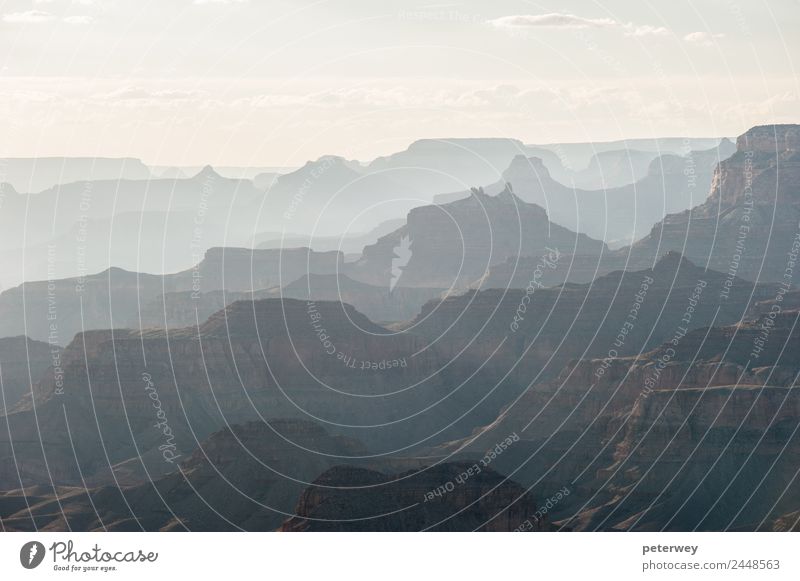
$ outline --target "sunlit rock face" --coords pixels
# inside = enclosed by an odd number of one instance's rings
[[[771,125],[754,128],[737,138],[737,153],[719,164],[715,172],[709,197],[703,204],[685,212],[670,215],[654,227],[650,234],[631,248],[635,262],[648,261],[664,250],[678,250],[695,263],[751,280],[783,281],[787,266],[787,254],[794,250],[800,233],[800,154],[798,150],[800,125]]]

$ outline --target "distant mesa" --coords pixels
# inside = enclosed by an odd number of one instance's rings
[[[146,180],[152,177],[149,169],[141,160],[134,158],[48,157],[38,158],[10,158],[0,159],[0,163],[4,169],[3,181],[10,183],[17,191],[27,193],[37,193],[61,184],[85,181],[112,180]]]

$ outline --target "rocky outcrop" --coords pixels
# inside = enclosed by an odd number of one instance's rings
[[[549,221],[547,213],[542,207],[524,202],[507,189],[494,197],[476,189],[470,197],[443,205],[432,205],[415,208],[408,214],[406,225],[372,245],[365,248],[361,258],[348,266],[346,273],[352,278],[373,285],[392,288],[413,287],[443,288],[456,290],[463,289],[482,278],[492,266],[515,256],[539,257],[557,249],[564,257],[589,255],[598,261],[601,254],[607,250],[602,242],[571,231]]]
[[[770,155],[780,154],[784,152],[790,155],[800,152],[800,126],[788,124],[782,125],[767,125],[754,127],[744,134],[737,138],[737,147],[738,151],[749,150]]]
[[[296,509],[296,516],[283,523],[281,531],[511,531],[523,525],[537,514],[536,502],[522,487],[487,468],[472,476],[466,476],[474,465],[465,463],[445,463],[413,471],[389,475],[367,469],[348,466],[337,466],[324,473],[302,493]],[[537,524],[536,530],[541,530],[544,524]]]

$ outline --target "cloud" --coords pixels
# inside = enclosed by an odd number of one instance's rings
[[[618,25],[615,20],[606,18],[596,19],[584,18],[569,14],[551,13],[539,15],[516,15],[503,17],[488,21],[489,24],[499,28],[529,28],[536,27],[549,28],[576,29],[606,27],[612,27]]]
[[[715,39],[719,39],[724,37],[724,34],[720,33],[712,33],[699,31],[690,33],[684,36],[685,41],[702,46],[713,46],[715,43]]]
[[[6,14],[2,17],[2,21],[8,23],[39,23],[53,20],[54,17],[51,13],[39,10],[30,10],[23,12],[18,12]]]
[[[586,18],[570,14],[554,13],[537,15],[515,15],[489,20],[488,23],[498,28],[513,29],[536,28],[563,29],[576,29],[601,28],[621,30],[627,36],[635,37],[656,36],[665,36],[669,34],[669,30],[663,27],[648,25],[639,25],[632,23],[623,23],[611,18]]]
[[[664,27],[657,27],[649,25],[636,25],[629,23],[621,26],[625,29],[625,35],[634,37],[655,36],[666,36],[670,34],[669,30]]]
[[[64,20],[65,23],[76,25],[84,25],[91,24],[94,20],[93,16],[83,15],[73,16],[65,17]]]

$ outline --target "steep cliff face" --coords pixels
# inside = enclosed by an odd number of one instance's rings
[[[437,447],[432,453],[471,457],[481,454],[506,433],[518,433],[520,441],[492,465],[537,493],[568,485],[574,492],[551,513],[560,526],[576,529],[692,530],[757,529],[774,527],[782,515],[798,510],[796,474],[800,439],[800,394],[797,390],[800,310],[788,310],[728,327],[705,328],[678,335],[655,350],[636,356],[579,360],[568,365],[556,379],[533,386],[494,421],[465,439]]]
[[[376,286],[395,287],[422,287],[462,289],[484,276],[490,267],[515,256],[540,256],[548,253],[548,248],[558,249],[564,255],[589,255],[597,257],[606,249],[603,243],[550,222],[543,207],[524,202],[508,189],[493,197],[477,191],[467,198],[446,204],[417,207],[409,212],[406,225],[364,249],[361,259],[348,267],[347,274],[353,278]]]
[[[774,329],[768,343],[775,345],[754,358],[744,352],[755,345],[763,328],[761,321],[746,327],[735,337],[726,337],[731,348],[716,355],[713,359],[739,362],[725,375],[715,373],[716,381],[707,382],[655,390],[650,397],[638,399],[609,468],[597,476],[608,476],[609,490],[624,491],[635,489],[629,497],[622,497],[615,504],[619,507],[606,525],[647,529],[665,528],[676,530],[769,529],[771,521],[783,514],[798,509],[798,488],[796,468],[800,459],[800,441],[797,437],[800,397],[796,384],[800,367],[797,360],[798,312],[784,314],[779,328]],[[621,515],[632,515],[626,521]]]
[[[678,250],[695,262],[723,272],[729,272],[750,280],[781,281],[786,273],[788,253],[796,253],[800,238],[800,154],[797,147],[800,125],[771,125],[752,128],[737,139],[737,153],[719,164],[715,172],[709,197],[703,204],[684,212],[670,215],[654,227],[651,233],[629,249],[636,263],[646,262],[665,250]]]
[[[689,530],[759,529],[781,513],[798,509],[797,485],[794,481],[800,454],[796,433],[800,411],[800,393],[794,388],[759,384],[745,385],[732,385],[656,390],[648,397],[637,400],[625,429],[625,435],[616,447],[612,464],[597,473],[596,481],[604,486],[596,501],[604,501],[604,506],[590,515],[578,515],[583,527]]]
[[[293,514],[297,499],[307,485],[338,462],[359,462],[353,456],[364,455],[364,449],[358,442],[330,435],[316,423],[297,419],[278,419],[266,423],[261,421],[227,427],[199,443],[197,450],[180,463],[180,471],[135,486],[61,489],[58,502],[45,487],[27,491],[30,498],[30,509],[24,504],[21,491],[8,494],[0,506],[0,514],[7,530],[172,530],[212,531],[243,530],[260,531],[276,529],[285,519]]]
[[[652,154],[642,157],[638,163],[644,162],[644,170],[639,178],[627,185],[614,186],[614,167],[609,174],[600,173],[594,181],[607,185],[601,189],[589,190],[577,183],[570,188],[555,181],[539,160],[516,158],[504,174],[505,180],[513,184],[518,195],[527,202],[538,204],[546,208],[552,221],[565,227],[611,243],[628,243],[647,234],[655,223],[661,220],[665,214],[683,211],[701,202],[708,192],[715,164],[734,153],[734,145],[724,141],[718,148],[705,151],[689,151],[686,156],[670,155],[656,156]],[[630,172],[634,160],[623,156],[616,161],[626,166],[621,170]]]
[[[534,518],[537,510],[535,500],[516,483],[505,479],[487,467],[474,476],[464,477],[474,465],[466,463],[445,463],[424,469],[398,474],[389,475],[367,469],[348,466],[338,466],[322,474],[301,496],[296,509],[296,516],[286,521],[280,529],[284,531],[463,531],[477,530],[490,531],[512,531]]]
[[[800,152],[800,126],[791,124],[775,125],[756,126],[737,138],[737,150],[750,150],[771,155],[784,153],[790,155]]]

